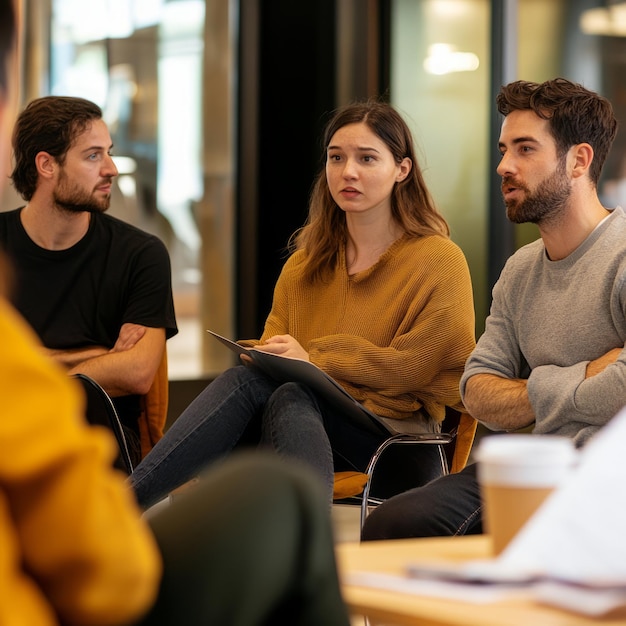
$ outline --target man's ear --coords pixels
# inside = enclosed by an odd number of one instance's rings
[[[55,158],[45,151],[40,151],[35,158],[35,163],[38,173],[42,178],[51,179],[55,174],[58,164]]]
[[[589,169],[593,160],[594,155],[594,151],[591,145],[587,143],[580,143],[571,148],[571,161],[573,165],[572,176],[575,178],[588,174]]]

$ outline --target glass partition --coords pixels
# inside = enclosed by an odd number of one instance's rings
[[[36,75],[28,82],[24,100],[50,94],[86,97],[101,106],[114,143],[113,153],[120,173],[115,182],[110,213],[160,237],[169,249],[179,334],[168,342],[169,375],[171,379],[208,377],[230,363],[230,356],[210,345],[205,329],[210,327],[226,335],[232,333],[233,305],[232,288],[233,274],[232,193],[233,181],[234,54],[236,3],[226,0],[108,0],[94,3],[81,0],[25,0],[27,32],[25,58],[27,70],[38,60]],[[3,198],[2,209],[18,207],[20,202],[9,193]]]
[[[412,126],[416,141],[421,150],[421,166],[436,203],[450,224],[452,238],[464,251],[469,262],[473,280],[477,312],[477,325],[481,328],[485,316],[487,245],[489,94],[490,47],[489,42],[490,16],[488,0],[395,0],[392,13],[391,58],[391,100],[405,115]]]
[[[235,316],[235,225],[234,221],[236,88],[238,83],[236,54],[239,23],[237,0],[104,0],[95,3],[82,0],[23,0],[26,21],[22,93],[24,101],[49,93],[82,95],[102,105],[113,136],[119,171],[111,212],[163,238],[172,258],[176,309],[181,333],[168,343],[171,379],[209,376],[231,364],[230,355],[207,337],[207,328],[232,337]],[[474,283],[478,335],[482,332],[490,300],[487,276],[488,251],[489,158],[497,148],[489,141],[491,44],[491,7],[502,0],[390,0],[390,99],[405,115],[416,137],[421,167],[438,206],[451,224],[452,237],[466,253]],[[540,81],[560,74],[598,91],[612,100],[620,120],[626,119],[626,2],[601,3],[596,0],[517,0],[518,78]],[[626,204],[626,130],[621,128],[600,184],[601,197],[607,205]],[[534,226],[515,226],[517,246],[538,237]],[[9,188],[3,196],[1,210],[20,206]]]

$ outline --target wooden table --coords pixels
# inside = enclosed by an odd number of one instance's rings
[[[388,590],[351,586],[343,580],[347,574],[361,571],[401,574],[408,562],[431,561],[461,561],[488,557],[491,553],[490,538],[481,536],[435,538],[336,544],[336,549],[339,572],[342,579],[342,592],[352,615],[367,615],[373,623],[421,626],[592,626],[626,626],[626,609],[601,618],[592,618],[540,604],[530,598],[518,597],[486,604],[477,604],[456,600],[412,595]]]

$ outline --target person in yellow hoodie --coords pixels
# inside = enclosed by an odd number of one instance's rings
[[[255,625],[278,623],[348,626],[349,621],[338,587],[330,523],[321,486],[308,470],[257,454],[234,458],[216,468],[170,504],[144,519],[123,474],[111,468],[116,445],[110,432],[88,425],[84,417],[85,401],[77,382],[45,355],[34,332],[9,303],[10,267],[0,257],[0,398],[0,625],[5,626],[135,626],[222,624]],[[11,108],[10,75],[15,68],[16,6],[12,0],[0,0],[0,172],[6,167],[5,137]]]
[[[161,571],[161,560],[153,537],[140,517],[122,475],[106,470],[115,448],[108,434],[85,424],[81,397],[71,379],[41,356],[31,330],[5,300],[0,298],[0,333],[3,338],[0,354],[0,395],[3,399],[0,427],[0,593],[4,599],[0,606],[0,623],[10,626],[34,626],[59,624],[123,624],[141,615],[155,598]]]

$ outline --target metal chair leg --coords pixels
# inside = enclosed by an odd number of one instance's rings
[[[377,449],[372,456],[366,469],[367,481],[362,495],[360,519],[360,528],[362,529],[369,511],[371,500],[371,505],[375,506],[381,502],[370,498],[370,490],[375,468],[378,463],[383,452],[389,447],[396,444],[426,444],[437,445],[443,474],[447,474],[449,470],[443,446],[453,441],[455,435],[447,433],[420,433],[414,434],[400,433],[392,436],[385,440]]]

